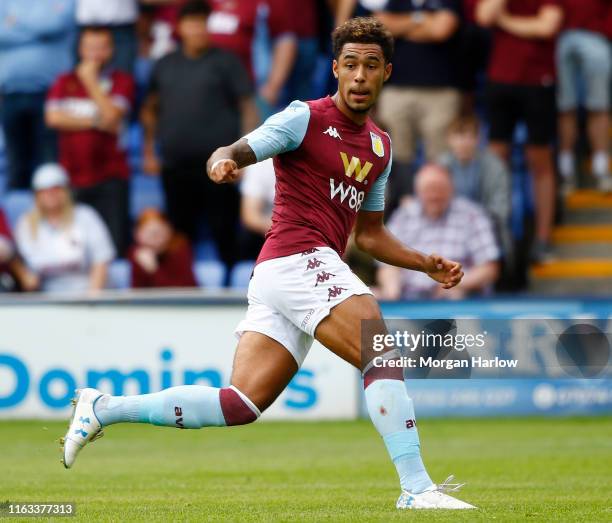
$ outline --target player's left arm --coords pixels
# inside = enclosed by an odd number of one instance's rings
[[[395,237],[384,225],[382,211],[369,211],[361,210],[358,214],[355,229],[355,241],[359,249],[369,254],[381,262],[398,267],[423,272],[442,285],[444,289],[449,289],[457,285],[463,277],[462,267],[460,263],[445,259],[441,256],[434,254],[427,255],[406,246]]]

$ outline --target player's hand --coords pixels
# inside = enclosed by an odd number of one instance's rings
[[[225,159],[214,162],[209,173],[209,178],[214,182],[219,184],[226,183],[232,183],[238,179],[240,172],[237,163],[234,161],[229,159]]]
[[[434,254],[432,254],[427,257],[425,264],[425,271],[428,276],[434,280],[442,284],[442,289],[450,289],[459,284],[464,274],[460,263],[445,259],[441,256]]]

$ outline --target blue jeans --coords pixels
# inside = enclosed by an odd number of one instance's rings
[[[7,189],[30,189],[30,184],[33,171],[43,163],[57,161],[57,148],[55,132],[46,127],[44,120],[44,107],[46,92],[38,93],[15,93],[3,94],[1,106],[2,120],[8,164],[8,184]]]

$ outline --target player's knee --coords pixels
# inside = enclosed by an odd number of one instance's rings
[[[360,318],[363,320],[378,320],[382,319],[381,311],[377,303],[373,300],[367,300],[369,301],[364,301],[360,309]]]
[[[243,425],[251,423],[257,420],[261,414],[260,410],[257,407],[249,398],[235,387],[231,386],[226,388],[221,388],[219,396],[221,408],[227,426]]]

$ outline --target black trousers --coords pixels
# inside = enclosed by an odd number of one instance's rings
[[[9,174],[8,189],[30,189],[31,177],[34,170],[43,163],[57,161],[57,155],[56,132],[46,127],[44,120],[44,105],[46,93],[27,93],[5,94],[0,101],[2,126],[4,132]]]
[[[89,205],[97,211],[107,226],[119,257],[125,255],[130,241],[129,196],[129,180],[117,179],[110,179],[90,187],[73,189],[75,201]]]
[[[194,165],[175,167],[165,166],[162,170],[162,181],[165,194],[167,214],[176,229],[184,233],[193,241],[198,240],[198,232],[202,223],[206,223],[217,247],[221,260],[229,266],[233,265],[238,258],[239,205],[240,199],[237,187],[232,184],[214,184],[207,176],[205,170],[205,162]]]

